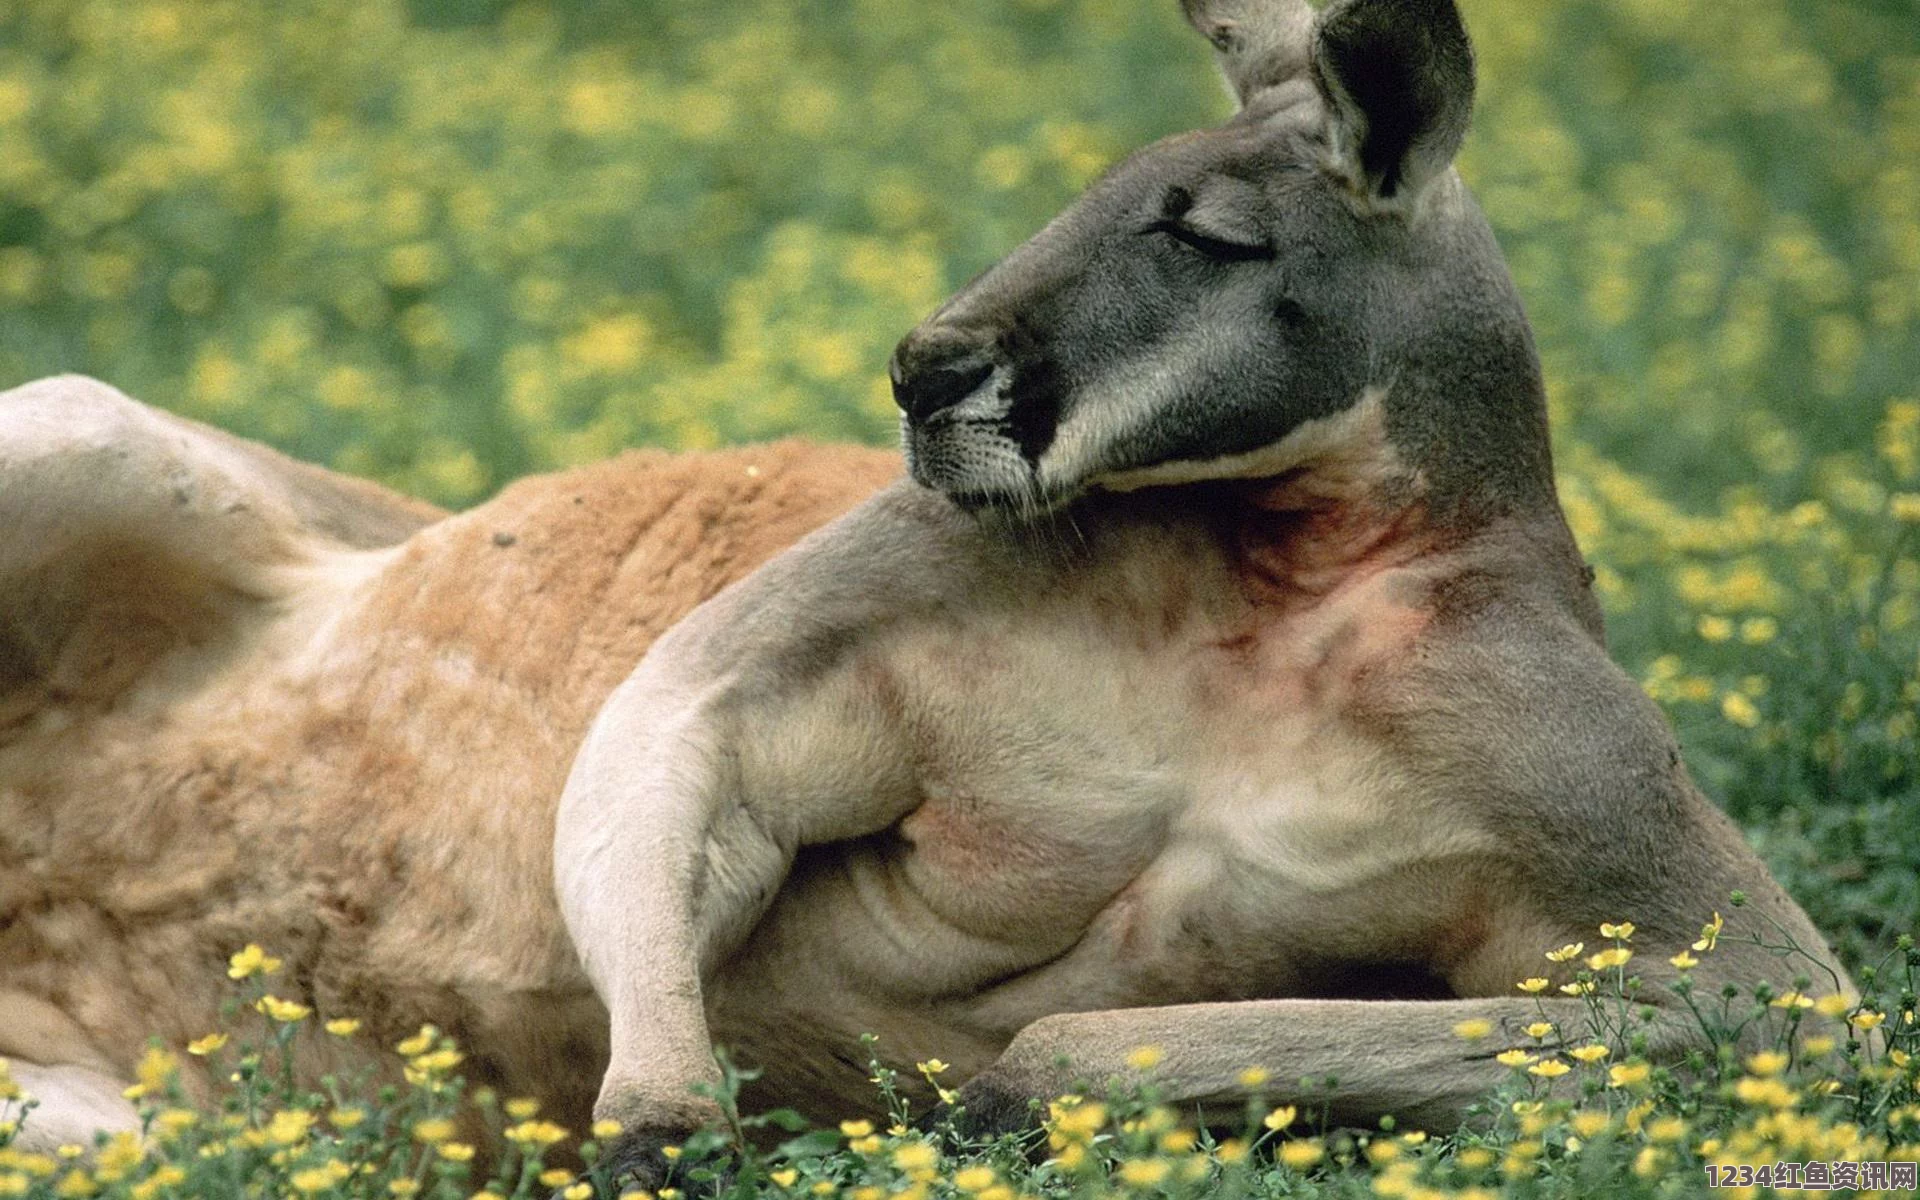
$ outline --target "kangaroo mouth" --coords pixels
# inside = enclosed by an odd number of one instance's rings
[[[1071,498],[1070,494],[1045,487],[1021,442],[1008,428],[1004,419],[975,420],[938,419],[922,422],[903,421],[903,446],[909,475],[917,484],[940,493],[966,513],[997,511],[1037,515],[1053,510]]]

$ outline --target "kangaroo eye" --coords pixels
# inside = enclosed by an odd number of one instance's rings
[[[1229,240],[1217,237],[1176,221],[1164,220],[1149,227],[1148,232],[1162,234],[1210,257],[1222,261],[1243,261],[1268,260],[1276,257],[1273,248],[1265,243],[1251,243]]]

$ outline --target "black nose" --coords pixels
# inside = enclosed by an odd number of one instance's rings
[[[909,336],[896,350],[888,369],[896,402],[912,421],[918,422],[955,405],[975,391],[993,373],[994,365],[972,347],[935,343]]]

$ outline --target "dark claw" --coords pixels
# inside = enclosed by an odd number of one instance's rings
[[[664,1147],[681,1145],[691,1133],[685,1130],[643,1129],[627,1129],[604,1145],[601,1161],[615,1196],[633,1189],[655,1192],[669,1181],[674,1164],[663,1153]]]
[[[916,1123],[921,1130],[932,1133],[950,1130],[953,1136],[966,1143],[990,1140],[1005,1135],[1033,1132],[1039,1128],[1040,1109],[1029,1095],[997,1084],[984,1077],[978,1077],[961,1088],[955,1104],[938,1104]],[[1035,1138],[1037,1150],[1044,1152],[1046,1142]]]

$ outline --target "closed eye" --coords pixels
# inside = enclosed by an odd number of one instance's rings
[[[1209,235],[1184,224],[1169,220],[1157,222],[1148,227],[1148,232],[1163,234],[1217,260],[1226,261],[1249,261],[1274,259],[1275,253],[1271,246],[1263,243],[1255,244],[1226,240]]]

